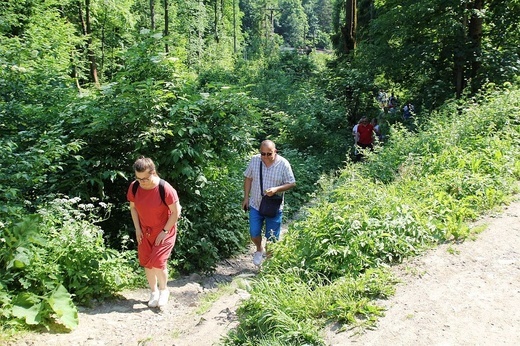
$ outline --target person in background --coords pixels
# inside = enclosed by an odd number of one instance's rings
[[[360,122],[356,123],[358,124],[355,124],[352,130],[352,133],[355,145],[358,141],[358,131],[357,133],[358,126]]]
[[[376,98],[377,102],[378,101],[380,108],[384,111],[385,106],[387,105],[388,99],[386,92],[382,89],[380,89]]]
[[[294,187],[296,184],[295,178],[290,163],[284,158],[277,154],[275,143],[270,140],[264,140],[260,146],[260,153],[253,156],[250,161],[244,173],[244,197],[242,202],[242,206],[245,211],[249,210],[249,222],[251,239],[256,247],[256,251],[253,256],[253,263],[257,266],[261,265],[265,251],[262,245],[262,229],[265,222],[265,235],[268,241],[274,242],[279,239],[282,220],[283,201],[277,214],[273,217],[268,217],[260,214],[259,209],[262,198],[262,188],[267,196],[271,196],[275,194],[280,194],[284,197],[284,192]],[[260,169],[262,169],[263,188],[260,184]]]
[[[381,129],[378,123],[378,119],[377,118],[373,118],[371,122],[372,126],[373,126],[373,130],[375,134],[379,141],[382,141],[383,137],[382,134]]]
[[[374,128],[372,124],[369,122],[367,117],[362,117],[357,127],[357,137],[356,135],[357,140],[356,144],[358,148],[356,156],[356,161],[361,161],[363,154],[359,149],[373,149],[373,132]]]
[[[396,113],[398,104],[397,98],[395,96],[393,92],[392,92],[390,97],[388,100],[388,106],[389,112],[393,114]]]
[[[414,115],[415,111],[414,107],[411,103],[409,100],[403,108],[403,118],[404,120],[408,120]]]
[[[354,146],[353,144],[354,151],[354,155],[357,159],[358,152],[358,149],[357,144],[359,135],[357,131],[358,126],[360,122],[361,121],[357,121],[359,122],[354,125],[352,130],[353,140]]]
[[[167,304],[169,296],[169,291],[167,287],[168,276],[167,261],[175,245],[177,232],[177,222],[180,216],[181,208],[176,190],[166,180],[161,187],[161,180],[156,171],[154,162],[149,158],[141,156],[135,162],[133,166],[136,180],[131,183],[127,192],[127,199],[130,204],[130,211],[135,230],[138,247],[138,254],[139,264],[144,268],[146,277],[151,291],[148,303],[148,307],[161,307]],[[164,186],[164,202],[160,191]],[[136,190],[134,184],[139,184]]]

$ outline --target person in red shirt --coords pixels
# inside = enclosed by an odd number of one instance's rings
[[[357,133],[356,138],[356,145],[358,148],[356,155],[356,161],[360,161],[363,155],[359,149],[373,149],[373,136],[374,126],[370,123],[366,117],[362,117],[357,127],[356,132]]]
[[[133,166],[135,173],[136,180],[130,184],[127,193],[127,199],[130,204],[130,211],[135,229],[138,246],[138,257],[140,265],[144,267],[146,276],[151,292],[148,307],[161,307],[167,304],[169,293],[167,286],[168,276],[167,261],[174,247],[177,233],[177,222],[180,216],[181,208],[176,190],[166,180],[161,185],[161,179],[156,172],[154,163],[151,159],[142,156],[136,160]],[[164,201],[160,191],[164,186]],[[138,188],[134,190],[134,184],[138,184]]]

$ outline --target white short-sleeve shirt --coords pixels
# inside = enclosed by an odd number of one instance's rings
[[[257,154],[252,157],[247,168],[244,172],[244,176],[252,179],[251,190],[249,196],[249,206],[258,210],[259,208],[262,197],[262,192],[272,187],[278,186],[290,183],[295,183],[295,178],[292,169],[288,160],[277,154],[275,160],[269,168],[262,162],[260,154]],[[260,184],[260,164],[262,167],[263,191]],[[281,207],[283,209],[283,201]]]

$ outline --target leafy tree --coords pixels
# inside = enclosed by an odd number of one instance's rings
[[[91,13],[90,0],[84,0],[84,7],[81,1],[78,1],[78,5],[79,21],[81,25],[83,35],[85,36],[86,48],[86,52],[89,62],[90,82],[94,83],[95,85],[99,86],[99,83],[97,67],[96,56],[94,51],[92,37],[91,17]]]
[[[309,23],[310,32],[309,33],[312,37],[312,46],[317,47],[315,48],[329,49],[331,45],[330,42],[330,37],[333,28],[332,23],[332,15],[333,5],[331,0],[312,0],[314,1],[303,2]]]
[[[139,37],[135,35],[136,26],[138,13],[132,12],[133,4],[137,1],[131,0],[107,0],[100,2],[92,2],[91,9],[96,18],[92,24],[94,32],[92,34],[99,42],[96,46],[98,49],[97,53],[99,78],[102,83],[110,81],[112,77],[118,70],[122,62],[121,56]]]
[[[284,42],[291,47],[301,47],[305,45],[305,37],[309,29],[307,22],[307,17],[300,0],[282,0],[279,2],[280,14],[278,21],[277,30],[284,39]]]
[[[315,0],[313,3],[314,12],[317,22],[318,26],[320,30],[327,33],[331,32],[332,28],[332,19],[333,1],[329,0]]]
[[[483,28],[481,48],[479,58],[480,64],[477,75],[473,77],[472,84],[474,90],[488,81],[492,81],[498,84],[513,80],[518,73],[519,65],[518,57],[520,53],[520,47],[517,42],[520,42],[520,27],[517,19],[520,15],[520,0],[505,1],[489,0],[484,2],[484,10],[477,14],[483,18]]]
[[[514,30],[516,24],[512,24],[511,16],[518,13],[518,2],[504,4],[492,1],[453,1],[448,3],[435,1],[400,1],[388,0],[376,2],[376,15],[370,22],[369,33],[360,44],[360,49],[356,56],[364,70],[373,70],[374,74],[403,87],[413,95],[420,95],[420,99],[430,108],[440,105],[442,101],[453,96],[461,96],[464,89],[471,85],[473,91],[478,90],[486,80],[503,80],[506,75],[511,77],[512,70],[494,67],[496,59],[508,59],[518,52],[518,45],[512,44],[518,37],[518,30]],[[506,40],[497,38],[495,29],[497,26],[510,29]]]
[[[0,32],[7,37],[11,37],[22,36],[25,30],[25,26],[30,22],[31,17],[35,12],[35,8],[37,5],[38,1],[30,0],[21,0],[19,1],[5,1],[0,4],[0,15],[2,19],[0,23]]]
[[[332,40],[336,49],[341,55],[347,55],[354,50],[356,46],[357,16],[357,0],[340,0],[336,2],[334,21],[335,33],[332,38]]]
[[[240,10],[244,13],[241,27],[245,37],[245,42],[246,46],[245,55],[247,59],[255,59],[262,56],[270,51],[272,42],[278,42],[273,30],[274,15],[278,15],[279,9],[277,3],[271,0],[240,0]]]

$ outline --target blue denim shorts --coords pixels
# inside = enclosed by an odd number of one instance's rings
[[[250,234],[253,238],[262,236],[262,230],[265,220],[265,235],[268,241],[276,242],[279,239],[282,220],[282,211],[278,211],[277,215],[273,217],[266,217],[261,215],[258,210],[254,208],[250,208],[249,213]]]

